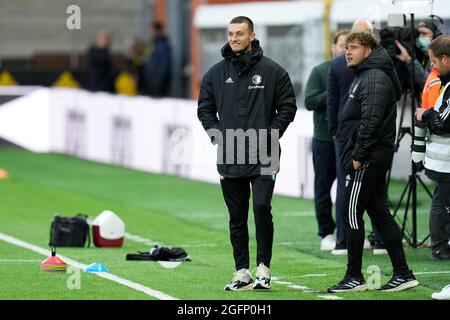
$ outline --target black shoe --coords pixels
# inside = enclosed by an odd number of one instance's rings
[[[389,280],[387,284],[383,285],[379,290],[387,292],[393,292],[405,290],[416,287],[419,283],[416,279],[412,272],[410,274],[404,275],[395,275]]]
[[[436,260],[450,260],[450,246],[446,245],[447,246],[444,246],[439,249],[432,252],[432,258]]]
[[[343,280],[342,280],[337,284],[327,289],[328,293],[349,292],[363,291],[367,290],[367,286],[363,277],[363,276],[358,277],[346,276],[345,276]]]

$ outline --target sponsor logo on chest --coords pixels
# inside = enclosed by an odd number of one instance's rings
[[[264,85],[261,85],[263,81],[263,79],[261,75],[255,75],[252,77],[252,81],[253,85],[249,85],[248,88],[248,90],[260,89],[264,89]]]

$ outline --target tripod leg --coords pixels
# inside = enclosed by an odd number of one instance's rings
[[[428,234],[421,242],[417,244],[418,247],[423,245],[430,237],[432,235]]]
[[[394,210],[393,217],[395,218],[396,215],[401,205],[402,205],[403,199],[406,193],[409,189],[410,185],[410,180],[408,180],[408,182],[405,186],[403,190],[398,203],[395,209]]]
[[[411,179],[409,179],[408,184],[408,194],[406,204],[404,217],[403,219],[401,232],[402,238],[405,238],[410,245],[411,242],[411,236],[405,233],[407,217],[409,209],[409,205],[413,189],[412,191],[412,188]]]
[[[431,199],[432,199],[433,196],[427,185],[426,185],[422,179],[418,174],[417,177],[417,178],[419,182],[422,186]],[[431,237],[431,234],[428,234],[421,242],[416,245],[421,246]]]
[[[428,188],[426,184],[425,184],[420,176],[417,176],[417,178],[420,183],[425,190],[429,196],[431,198],[432,198],[432,194],[430,190]]]

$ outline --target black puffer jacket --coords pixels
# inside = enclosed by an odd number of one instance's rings
[[[338,137],[341,148],[340,158],[346,172],[352,171],[352,160],[370,164],[385,169],[389,169],[393,159],[396,130],[396,102],[401,96],[401,87],[391,59],[385,49],[378,45],[366,59],[354,69],[355,78],[350,88],[348,100],[339,120],[339,128]]]
[[[247,142],[245,146],[245,152],[246,158],[245,163],[241,164],[237,161],[236,145],[234,149],[234,162],[226,161],[227,154],[230,155],[230,145],[226,145],[226,129],[241,129],[245,131],[249,129],[266,129],[278,129],[281,136],[289,125],[294,119],[297,108],[293,87],[287,72],[276,63],[263,55],[263,51],[259,45],[258,40],[253,40],[252,45],[252,52],[237,56],[233,52],[227,43],[222,49],[223,60],[211,68],[205,75],[203,79],[198,104],[198,116],[205,130],[214,129],[220,130],[224,138],[220,143],[224,150],[223,159],[218,159],[218,172],[225,177],[247,177],[261,174],[260,149],[257,145],[257,164],[249,160],[249,147]]]

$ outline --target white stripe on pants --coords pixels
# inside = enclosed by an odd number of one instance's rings
[[[349,217],[349,221],[351,229],[359,230],[357,229],[359,229],[357,221],[357,206],[359,194],[361,189],[362,181],[366,168],[364,168],[361,170],[356,171],[352,188],[350,199],[349,209],[348,213]]]

